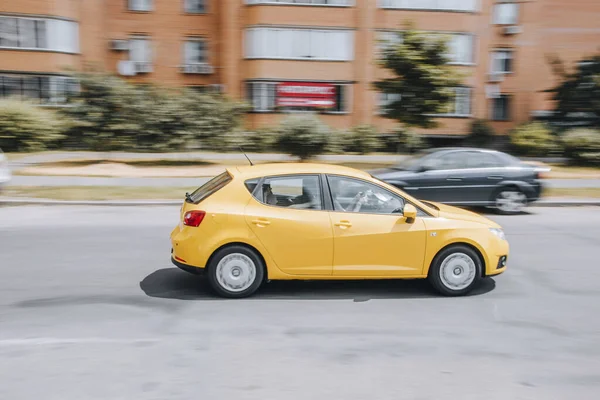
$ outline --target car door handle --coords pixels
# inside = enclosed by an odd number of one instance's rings
[[[504,178],[503,176],[497,175],[491,175],[487,177],[488,179],[495,180],[500,180]]]
[[[271,224],[271,222],[267,220],[261,219],[255,219],[251,221],[254,224],[258,226],[266,226]]]
[[[462,181],[462,178],[458,177],[450,177],[445,180],[450,181],[456,181],[454,182]]]
[[[353,225],[348,221],[340,221],[340,222],[333,224],[336,226],[341,228],[342,229],[350,228]]]

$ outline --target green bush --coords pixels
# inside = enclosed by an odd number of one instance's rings
[[[562,142],[564,146],[566,156],[570,158],[572,162],[576,164],[600,166],[600,131],[587,128],[578,128],[567,131],[562,138]]]
[[[62,134],[65,126],[54,111],[25,102],[8,99],[6,100],[0,100],[0,147],[5,151],[34,151],[46,149],[54,144],[64,136]]]
[[[486,120],[478,119],[471,122],[470,132],[466,139],[466,143],[470,145],[481,147],[485,147],[489,146],[493,143],[495,135],[494,129],[489,124]]]
[[[360,125],[352,128],[344,137],[345,141],[343,150],[347,152],[354,152],[362,154],[366,154],[378,150],[380,146],[380,142],[378,133],[375,127],[371,125]]]
[[[316,155],[323,153],[327,148],[329,140],[329,130],[327,126],[321,123],[317,117],[313,115],[298,115],[288,117],[283,121],[278,130],[278,134],[277,147],[279,151],[298,157],[302,160],[306,160]]]
[[[414,153],[425,148],[427,144],[424,138],[418,133],[414,131],[409,129],[399,128],[394,131],[392,137],[396,144],[396,152],[401,153]]]
[[[522,155],[529,156],[547,156],[556,153],[560,151],[560,146],[556,138],[548,126],[541,122],[532,122],[520,126],[511,132],[510,137],[511,145],[516,152]]]

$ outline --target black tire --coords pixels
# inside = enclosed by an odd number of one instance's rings
[[[497,189],[494,193],[492,201],[493,201],[494,208],[498,214],[505,215],[514,215],[521,214],[523,210],[527,205],[528,201],[527,196],[517,187],[510,186],[508,187],[504,187]],[[514,206],[519,208],[510,209],[511,207],[506,208],[498,204],[502,201],[511,201],[504,198],[507,194],[515,197],[515,202],[520,204],[520,206]]]
[[[465,245],[452,245],[439,252],[433,260],[428,273],[428,279],[432,286],[441,294],[447,296],[461,296],[470,292],[479,282],[482,276],[482,263],[477,253],[471,248]],[[456,259],[461,262],[465,262],[461,255],[464,255],[471,259],[474,265],[474,275],[471,282],[466,287],[452,288],[441,276],[440,271],[445,260],[449,259],[453,255],[457,255]],[[470,275],[471,271],[467,271],[461,270],[461,273],[466,273]],[[444,268],[450,268],[450,264]],[[458,266],[455,268],[464,268]],[[461,276],[459,274],[453,276]]]
[[[211,288],[218,296],[229,298],[241,298],[248,297],[256,292],[264,281],[265,273],[265,265],[260,256],[253,250],[247,247],[239,245],[231,245],[219,250],[212,256],[207,268],[207,278]],[[251,283],[248,287],[240,291],[232,290],[222,284],[223,278],[219,279],[219,263],[226,257],[233,254],[237,254],[241,258],[244,256],[251,260],[254,265],[254,276]],[[221,268],[220,272],[224,272],[224,268]]]

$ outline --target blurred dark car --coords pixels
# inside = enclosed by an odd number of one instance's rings
[[[407,159],[398,165],[385,170],[371,171],[373,176],[395,186],[420,199],[456,205],[495,207],[501,214],[519,214],[526,205],[539,199],[542,189],[541,174],[550,170],[525,163],[510,155],[497,151],[473,148],[443,148],[426,150]]]

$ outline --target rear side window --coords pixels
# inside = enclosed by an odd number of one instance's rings
[[[250,179],[245,181],[245,185],[247,189],[250,193],[253,193],[257,185],[260,180],[259,178],[253,178],[255,179]]]
[[[229,183],[232,179],[230,175],[226,172],[224,172],[209,181],[197,189],[189,196],[190,200],[194,203],[198,203],[219,190]]]

